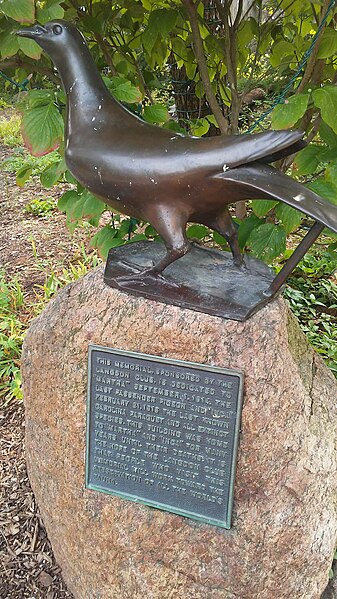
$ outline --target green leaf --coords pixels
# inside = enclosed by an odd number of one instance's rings
[[[337,188],[337,159],[336,159],[328,165],[326,170],[325,177],[326,181],[330,182],[331,183]]]
[[[253,230],[248,240],[253,253],[258,257],[269,263],[275,258],[285,251],[286,247],[286,233],[283,227],[279,225],[277,226],[271,223],[266,223]]]
[[[264,216],[274,208],[278,203],[278,201],[262,200],[254,200],[252,203],[253,212],[259,217],[263,217]]]
[[[50,188],[57,183],[63,173],[65,172],[66,168],[65,164],[63,160],[58,160],[60,161],[56,162],[48,167],[41,173],[40,178],[41,183],[45,188]]]
[[[322,59],[327,58],[336,54],[337,50],[337,32],[335,29],[327,28],[323,34],[320,42],[318,52],[316,57]]]
[[[323,179],[324,178],[320,178],[306,185],[310,189],[325,199],[326,199],[337,206],[337,187],[330,182]]]
[[[275,129],[286,129],[294,125],[305,113],[307,108],[309,96],[308,94],[299,94],[291,97],[282,104],[277,105],[273,111],[271,117],[272,124]]]
[[[0,38],[1,43],[0,48],[1,54],[3,58],[11,57],[17,53],[19,49],[19,38],[15,34],[15,32],[11,32],[4,35],[2,34]]]
[[[120,245],[124,242],[120,239],[115,239],[118,231],[114,229],[109,225],[103,227],[99,232],[94,235],[90,242],[91,246],[98,249],[99,253],[103,259],[106,259],[110,248]]]
[[[191,238],[202,239],[210,234],[209,229],[205,226],[200,224],[193,224],[187,228],[187,236],[190,240]]]
[[[76,179],[68,169],[65,173],[65,179],[68,183],[76,185],[79,182]]]
[[[288,64],[289,60],[288,57],[294,57],[295,48],[292,43],[285,40],[283,40],[273,45],[272,49],[272,53],[270,57],[270,62],[273,67],[276,67],[284,63]]]
[[[37,59],[36,60],[40,59],[42,53],[42,49],[34,40],[20,37],[18,40],[19,46],[22,51],[26,55],[33,59]]]
[[[243,249],[246,245],[247,241],[250,236],[251,232],[255,229],[261,226],[264,222],[263,220],[258,218],[254,213],[252,215],[244,219],[240,224],[238,232],[238,239],[240,248]]]
[[[81,195],[77,191],[73,190],[68,190],[70,191],[67,191],[62,195],[58,201],[58,207],[60,211],[65,212],[71,211],[71,208],[74,203],[77,203]]]
[[[3,0],[0,5],[0,9],[4,14],[18,22],[23,23],[30,23],[34,22],[35,18],[35,11],[34,0]]]
[[[25,183],[30,177],[32,173],[33,168],[29,165],[25,165],[19,169],[16,173],[16,182],[18,186],[23,187]]]
[[[321,109],[321,114],[322,118],[329,127],[337,134],[337,121],[336,117],[337,111],[337,86],[326,86],[326,87],[314,90],[313,94],[313,100],[316,106]]]
[[[86,189],[83,193],[81,198],[83,203],[82,206],[82,210],[81,217],[89,218],[93,218],[99,216],[103,213],[105,209],[105,205],[103,201],[99,199],[89,192]]]
[[[29,90],[23,101],[26,108],[34,108],[40,106],[46,106],[54,102],[54,93],[50,90],[44,90],[32,89],[34,90]]]
[[[42,8],[38,6],[37,9],[37,21],[42,24],[44,24],[51,20],[63,18],[64,14],[64,9],[60,6],[61,0],[47,0],[44,7]]]
[[[200,118],[192,122],[191,127],[191,134],[200,137],[206,134],[208,131],[210,127],[210,123],[208,119],[204,118]]]
[[[163,105],[159,104],[150,105],[145,107],[143,111],[143,117],[147,122],[156,124],[163,123],[169,120],[170,116],[167,110]]]
[[[316,144],[310,144],[305,148],[298,153],[294,161],[294,165],[296,170],[296,175],[304,175],[314,173],[321,161],[322,157],[322,153],[326,148],[323,147]]]
[[[171,130],[182,134],[186,136],[187,135],[187,131],[180,126],[177,122],[171,119],[170,120],[165,123],[164,122],[163,128]]]
[[[144,48],[148,54],[151,54],[158,37],[166,38],[175,26],[178,16],[178,12],[175,10],[163,8],[154,10],[150,13],[148,24],[142,35],[142,43]]]
[[[63,136],[63,120],[55,105],[52,103],[45,105],[40,105],[25,111],[22,118],[22,135],[26,146],[34,156],[41,156],[46,154],[57,148],[62,140]]]
[[[294,208],[283,203],[284,202],[279,202],[277,206],[275,211],[277,219],[281,221],[287,235],[298,228],[301,223],[303,216],[303,214]]]
[[[103,77],[104,82],[111,93],[118,101],[127,103],[132,104],[136,103],[137,104],[141,101],[142,95],[139,88],[135,86],[128,80],[123,77],[114,76],[109,78],[107,77]]]
[[[91,219],[99,219],[99,218],[105,209],[105,204],[88,191],[79,192],[74,190],[69,190],[62,195],[58,203],[58,207],[61,211],[66,212],[67,218],[67,223],[78,222],[84,218]]]
[[[319,129],[319,134],[323,141],[326,142],[331,149],[337,149],[337,134],[325,123],[323,121]]]

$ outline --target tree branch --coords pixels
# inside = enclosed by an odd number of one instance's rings
[[[94,36],[102,52],[107,65],[114,76],[118,76],[118,73],[114,65],[111,57],[106,43],[102,35],[98,33],[94,33]]]
[[[199,72],[204,88],[207,101],[217,122],[222,134],[228,134],[228,123],[224,115],[214,93],[210,79],[204,53],[204,49],[199,27],[197,13],[197,5],[191,0],[182,0],[187,10],[192,32],[193,45],[195,57],[197,62]]]
[[[238,130],[238,122],[241,106],[241,102],[237,88],[237,29],[239,22],[235,26],[236,18],[233,26],[230,25],[229,20],[229,6],[221,4],[221,0],[215,0],[216,7],[223,24],[225,33],[224,44],[224,49],[226,60],[228,82],[230,86],[232,97],[230,119],[230,130],[232,134],[236,134]],[[240,9],[240,3],[238,9]]]
[[[60,84],[60,80],[58,76],[54,73],[52,69],[47,67],[44,67],[35,63],[32,63],[28,61],[23,60],[19,57],[18,57],[0,62],[0,70],[4,70],[10,68],[25,68],[31,70],[32,74],[34,72],[39,73],[48,77],[53,81],[58,84]]]
[[[302,92],[307,84],[308,84],[313,74],[317,64],[317,55],[322,37],[326,27],[323,27],[316,40],[310,57],[307,63],[303,77],[299,86],[296,91],[297,94]],[[320,25],[327,11],[329,4],[329,0],[324,0],[321,12],[320,19]]]

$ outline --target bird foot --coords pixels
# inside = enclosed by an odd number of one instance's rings
[[[234,267],[235,267],[242,271],[246,271],[247,269],[247,265],[245,264],[244,257],[241,255],[238,257],[233,258],[233,263]]]

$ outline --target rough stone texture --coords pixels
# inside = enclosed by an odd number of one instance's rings
[[[334,502],[336,495],[336,382],[321,360],[308,345],[295,320],[289,313],[283,300],[276,300],[244,324],[128,296],[104,286],[100,268],[59,293],[39,318],[33,322],[26,339],[23,358],[23,371],[26,408],[26,448],[30,480],[58,562],[62,568],[65,581],[77,599],[199,599],[212,598],[307,599],[318,598],[326,586],[337,530]],[[87,350],[91,343],[243,370],[245,374],[245,394],[235,491],[233,528],[229,531],[93,491],[84,489],[85,419],[87,380]]]

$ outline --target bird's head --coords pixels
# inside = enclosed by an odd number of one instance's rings
[[[70,49],[72,46],[85,43],[84,38],[74,25],[64,20],[59,19],[51,21],[44,25],[36,24],[30,27],[23,28],[17,31],[17,35],[32,39],[38,43],[50,56],[53,60],[64,53],[66,49]]]

